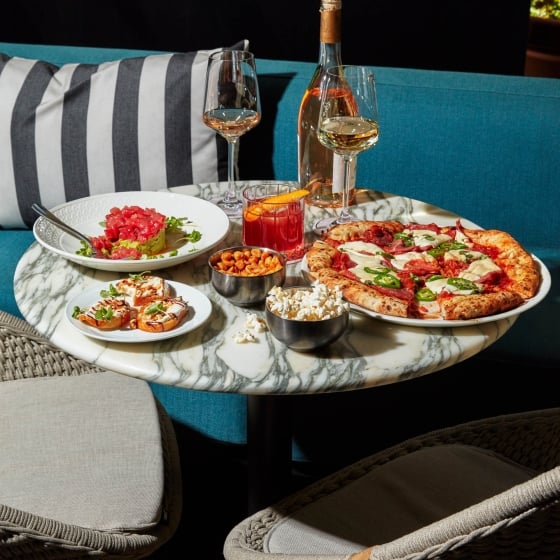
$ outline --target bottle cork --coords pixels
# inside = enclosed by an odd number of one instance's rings
[[[321,5],[321,10],[340,10],[342,7],[342,0],[322,0]]]

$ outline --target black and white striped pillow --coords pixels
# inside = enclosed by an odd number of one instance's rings
[[[224,140],[203,124],[201,117],[208,50],[188,53],[161,54],[125,59],[99,64],[67,64],[59,67],[44,61],[0,55],[0,228],[30,227],[37,217],[30,207],[35,201],[51,207],[85,196],[117,191],[152,190],[179,185],[225,180],[227,176],[227,147]]]

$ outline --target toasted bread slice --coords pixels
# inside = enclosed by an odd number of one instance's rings
[[[137,324],[139,329],[150,332],[166,332],[175,328],[179,325],[188,312],[188,305],[181,296],[176,298],[155,299],[143,306],[138,313],[138,317]]]
[[[100,300],[86,310],[77,315],[78,320],[90,326],[103,330],[115,330],[127,326],[132,317],[134,311],[129,305],[124,298],[105,298]]]
[[[169,285],[162,277],[147,275],[134,275],[116,282],[116,289],[121,293],[131,298],[133,306],[138,307],[142,306],[155,299],[164,299],[171,296],[171,290]]]

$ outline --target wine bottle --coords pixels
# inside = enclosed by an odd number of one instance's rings
[[[344,174],[342,157],[323,146],[317,138],[317,127],[320,103],[320,83],[328,68],[341,65],[341,30],[342,0],[321,0],[320,15],[320,47],[318,64],[301,101],[298,116],[298,178],[300,185],[311,192],[305,199],[310,204],[323,207],[340,207],[342,203],[343,179]],[[354,198],[354,192],[356,161],[355,157],[351,165],[349,202]]]

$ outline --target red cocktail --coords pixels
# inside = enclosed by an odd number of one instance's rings
[[[265,183],[245,188],[243,192],[243,244],[248,245],[267,247],[283,253],[288,261],[295,261],[301,259],[304,253],[304,215],[305,207],[304,196],[309,192],[298,187],[279,183]]]

